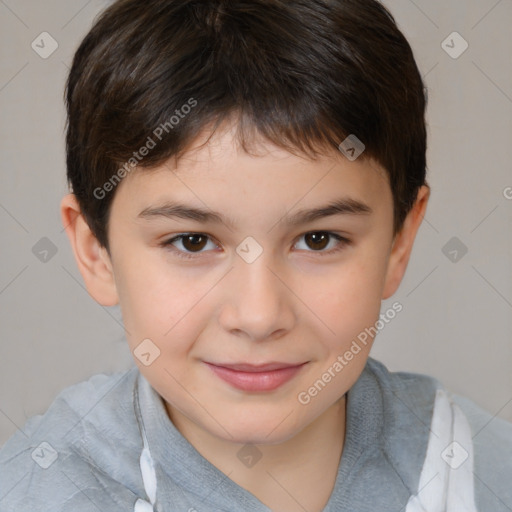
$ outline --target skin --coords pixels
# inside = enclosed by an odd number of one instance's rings
[[[72,193],[63,198],[60,213],[89,294],[103,306],[120,304],[131,351],[149,337],[161,353],[148,367],[135,358],[140,371],[163,398],[170,418],[182,435],[211,463],[273,510],[292,512],[297,510],[322,511],[332,492],[344,443],[346,394],[362,372],[368,356],[372,340],[306,406],[298,402],[297,394],[308,389],[349,347],[358,334],[378,321],[382,300],[392,296],[402,280],[429,197],[428,186],[422,187],[401,231],[393,237],[393,199],[385,172],[374,160],[362,157],[352,162],[336,151],[316,160],[292,154],[261,140],[257,152],[246,153],[235,143],[233,127],[223,127],[205,145],[193,147],[177,162],[171,159],[155,170],[135,170],[122,181],[115,192],[108,229],[110,253],[100,246],[88,226]],[[255,365],[271,361],[305,364],[294,378],[272,392],[238,391],[215,375],[204,361],[219,363],[249,362]],[[369,214],[339,214],[295,226],[286,225],[285,218],[302,209],[321,207],[341,197],[359,201],[372,208]],[[139,213],[172,200],[218,212],[233,223],[209,223],[160,216],[140,217]],[[264,250],[253,263],[246,263],[235,250],[250,235]],[[256,445],[263,457],[249,469],[236,456],[244,444]],[[162,243],[180,234],[194,232],[210,236],[199,247],[176,240],[166,247]],[[307,233],[332,232],[350,240],[344,244],[329,236],[316,246]],[[192,259],[177,256],[188,251]]]

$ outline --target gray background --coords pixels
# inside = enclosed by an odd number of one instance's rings
[[[372,353],[392,370],[405,370],[435,375],[451,390],[467,396],[494,414],[512,421],[512,194],[512,67],[512,0],[389,0],[385,2],[410,41],[429,90],[429,179],[433,194],[405,278],[397,294],[383,305],[383,312],[397,299],[404,309],[379,335]],[[106,5],[107,1],[47,0],[39,2],[24,0],[0,0],[1,38],[0,105],[1,117],[0,229],[2,234],[0,280],[0,445],[32,415],[44,412],[60,390],[93,374],[125,369],[133,365],[125,340],[118,308],[101,308],[86,293],[60,222],[59,201],[66,192],[65,173],[63,88],[72,55],[97,13]],[[41,58],[31,47],[32,40],[41,43],[40,33],[47,32],[58,42],[58,49],[46,59]],[[455,60],[444,50],[459,52],[462,43],[449,35],[456,30],[468,42],[469,48]],[[43,237],[50,239],[57,252],[41,253],[48,243]],[[51,48],[47,38],[41,52]]]

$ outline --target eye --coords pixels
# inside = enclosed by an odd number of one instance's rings
[[[210,236],[203,233],[183,233],[161,243],[161,246],[171,250],[179,257],[192,259],[200,256],[200,254],[219,247],[212,241]],[[332,254],[342,250],[345,246],[351,244],[350,240],[335,233],[323,231],[316,231],[303,234],[300,238],[305,240],[306,248],[298,247],[299,241],[294,246],[300,250],[317,253],[322,256]]]
[[[321,254],[332,254],[344,248],[345,246],[350,244],[350,240],[335,233],[322,231],[317,231],[313,232],[308,232],[300,237],[304,239],[306,246],[306,251],[311,252],[317,252]],[[329,246],[330,250],[324,250]],[[304,249],[299,247],[298,247],[300,249]]]
[[[212,242],[209,236],[203,233],[182,233],[162,243],[162,246],[172,249],[178,256],[186,258],[193,258],[195,253],[202,253],[205,248],[210,242],[211,246],[207,249],[214,249],[218,246]]]

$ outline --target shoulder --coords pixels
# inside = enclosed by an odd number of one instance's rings
[[[393,372],[387,369],[383,363],[369,357],[364,373],[373,381],[372,389],[380,395],[382,413],[382,434],[380,442],[386,459],[400,477],[411,492],[416,491],[418,487],[420,473],[427,451],[430,434],[430,428],[437,394],[440,384],[436,379],[426,375],[406,372]]]
[[[136,424],[133,416],[132,391],[138,370],[134,368],[127,371],[109,375],[99,374],[65,389],[58,395],[44,414],[32,417],[0,448],[0,512],[9,512],[29,509],[34,512],[46,510],[58,511],[71,510],[76,511],[91,510],[92,503],[99,503],[99,509],[122,510],[116,501],[126,499],[135,501],[125,482],[115,481],[131,478],[123,474],[122,467],[133,467],[133,461],[128,461],[139,449],[130,449],[130,444],[137,443]],[[104,492],[105,487],[116,491],[116,498]],[[131,487],[137,487],[136,479],[132,478]]]
[[[408,420],[415,416],[421,423],[430,422],[432,414],[437,391],[442,387],[441,383],[433,377],[423,374],[407,372],[393,372],[387,369],[385,365],[373,358],[369,358],[365,369],[367,373],[372,375],[381,392],[383,403],[384,413],[388,421],[408,424]]]
[[[492,510],[498,512],[512,511],[512,424],[491,414],[467,398],[456,394],[450,393],[451,398],[463,412],[470,426],[474,452],[475,491],[480,510]]]
[[[382,396],[385,424],[385,444],[388,457],[397,469],[410,474],[410,469],[420,467],[426,461],[427,449],[442,437],[433,435],[433,431],[438,431],[442,424],[452,420],[448,404],[458,411],[458,415],[467,426],[469,442],[472,446],[475,502],[478,510],[492,510],[496,512],[509,512],[512,508],[512,424],[489,413],[467,398],[450,392],[437,379],[423,374],[403,372],[391,372],[382,363],[370,358],[365,372],[372,375],[379,387]],[[436,447],[438,453],[435,458],[441,460],[446,445]],[[411,460],[417,459],[412,466]],[[444,407],[443,400],[439,400],[444,395]]]

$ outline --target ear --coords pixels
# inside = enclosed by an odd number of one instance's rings
[[[388,263],[387,271],[383,291],[382,299],[386,299],[392,296],[396,292],[405,273],[417,232],[425,214],[430,192],[428,185],[424,185],[419,190],[414,204],[407,216],[400,232],[396,234]]]
[[[81,212],[78,202],[74,194],[68,194],[62,199],[60,209],[62,222],[70,241],[79,270],[84,280],[87,291],[97,302],[104,306],[112,306],[118,304],[118,297],[111,260],[106,249],[100,244],[94,235]]]

